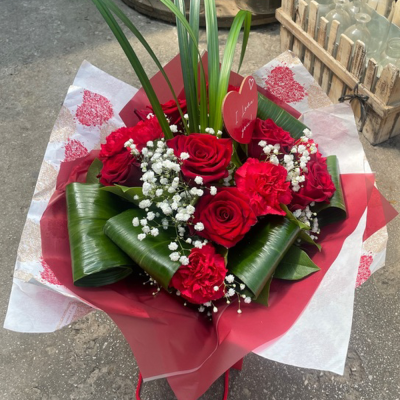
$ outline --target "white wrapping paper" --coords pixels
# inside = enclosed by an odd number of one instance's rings
[[[84,61],[68,92],[50,138],[19,247],[8,311],[4,325],[6,329],[22,332],[52,332],[87,314],[92,309],[59,284],[47,266],[41,262],[40,235],[39,222],[53,192],[60,162],[80,157],[99,147],[109,133],[123,125],[118,113],[137,90]],[[344,368],[351,326],[355,284],[364,281],[376,270],[384,265],[387,237],[386,227],[362,244],[366,218],[364,214],[355,232],[346,241],[343,248],[306,309],[289,332],[270,346],[262,346],[255,351],[259,355],[287,364],[342,373]],[[303,114],[304,122],[313,130],[314,136],[324,155],[335,154],[339,157],[341,173],[358,173],[371,172],[359,140],[351,108],[346,105],[332,105],[328,98],[301,63],[290,52],[286,52],[253,74],[259,85],[266,87]],[[291,94],[279,83],[281,79],[297,93]],[[361,268],[358,274],[358,263]]]

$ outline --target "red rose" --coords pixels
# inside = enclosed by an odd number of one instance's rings
[[[305,175],[305,181],[298,192],[293,192],[292,206],[291,207],[293,210],[298,209],[303,209],[312,202],[329,202],[329,200],[333,195],[336,189],[334,185],[331,177],[328,171],[325,158],[321,157],[316,161],[310,160],[307,164],[308,171]]]
[[[286,182],[287,172],[285,168],[280,165],[275,165],[269,162],[262,162],[253,158],[249,158],[244,165],[237,170],[235,176],[236,185],[240,192],[245,194],[250,198],[249,203],[253,210],[257,216],[270,214],[281,215],[287,214],[281,209],[280,204],[289,204],[292,198],[289,186],[291,182]]]
[[[177,272],[173,276],[171,280],[170,285],[181,292],[181,296],[190,302],[196,304],[202,304],[212,300],[218,299],[224,296],[224,287],[223,283],[227,272],[224,259],[221,255],[217,254],[213,246],[208,244],[200,248],[193,248],[189,256],[189,265],[181,265]],[[219,290],[215,291],[213,286],[218,286]]]
[[[182,152],[189,153],[189,158],[183,161],[182,167],[182,172],[185,177],[189,179],[193,179],[197,176],[201,176],[205,184],[228,176],[227,168],[231,159],[233,149],[231,139],[218,139],[214,136],[206,134],[200,134],[196,133],[188,136],[179,135],[174,138],[167,141],[167,145],[174,150],[175,156],[179,157]]]
[[[262,148],[257,144],[262,140],[266,141],[268,145],[280,144],[281,148],[280,152],[289,153],[291,148],[294,144],[295,140],[290,136],[290,133],[284,130],[280,127],[276,125],[272,119],[268,119],[264,121],[258,118],[257,117],[252,139],[248,146],[248,151],[249,157],[262,158],[263,154]]]
[[[104,185],[120,184],[128,186],[141,186],[140,180],[141,172],[135,159],[124,145],[131,138],[139,151],[141,151],[148,141],[152,141],[164,137],[163,133],[156,117],[144,121],[140,121],[137,125],[128,128],[124,127],[117,130],[108,135],[106,139],[106,143],[101,145],[101,150],[98,158],[103,162],[103,167],[100,174],[100,182]]]
[[[169,101],[161,105],[161,107],[164,113],[169,119],[171,124],[178,125],[181,121],[181,116],[178,109],[177,104],[174,99]],[[154,112],[152,107],[148,106],[146,110],[135,110],[136,115],[143,120],[147,119],[147,115]],[[178,99],[178,102],[183,114],[187,113],[187,104],[185,99]]]
[[[220,188],[216,195],[206,195],[200,198],[196,206],[193,223],[202,222],[204,226],[204,230],[197,232],[198,235],[229,248],[237,244],[257,221],[257,218],[249,204],[249,199],[236,188]]]

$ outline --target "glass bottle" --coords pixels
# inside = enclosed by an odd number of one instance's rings
[[[367,53],[367,55],[370,49],[371,39],[371,35],[366,25],[370,22],[371,18],[368,14],[359,13],[355,15],[356,23],[345,30],[344,34],[355,43],[358,40],[362,41],[365,44]],[[355,45],[352,50],[354,51]]]
[[[379,62],[378,74],[379,76],[384,68],[390,63],[399,68],[400,70],[400,38],[393,38],[388,41],[385,49],[382,53]]]
[[[349,14],[351,18],[353,23],[356,23],[356,18],[355,18],[357,14],[362,12],[362,1],[360,0],[354,0],[350,2],[349,3],[345,8],[346,10]]]
[[[337,39],[337,44],[340,40],[340,36],[351,24],[351,19],[348,13],[345,9],[349,2],[349,0],[336,0],[335,3],[336,4],[335,9],[329,12],[325,17],[329,22],[327,27],[327,31],[329,32],[333,21],[336,20],[340,22],[340,25],[338,30]]]

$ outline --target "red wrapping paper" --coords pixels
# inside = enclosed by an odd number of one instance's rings
[[[373,186],[374,179],[372,174],[355,174],[341,175],[348,213],[348,220],[324,228],[320,238],[323,248],[322,252],[313,254],[312,259],[322,270],[301,281],[293,283],[275,280],[271,286],[270,304],[268,308],[255,304],[243,305],[243,314],[237,314],[237,304],[227,306],[224,302],[211,322],[194,310],[183,306],[180,298],[162,292],[156,297],[152,296],[152,288],[131,277],[116,284],[100,288],[78,288],[73,285],[66,213],[65,188],[70,181],[84,181],[85,171],[98,153],[93,152],[85,158],[62,164],[57,181],[57,187],[41,220],[42,247],[43,257],[61,283],[82,299],[107,313],[119,327],[130,345],[145,378],[166,377],[179,400],[195,400],[205,392],[212,383],[230,367],[254,349],[265,343],[276,340],[291,327],[308,303],[330,266],[337,256],[346,237],[353,232],[367,207],[371,207],[367,220],[367,233],[371,234],[385,225],[396,213]]]

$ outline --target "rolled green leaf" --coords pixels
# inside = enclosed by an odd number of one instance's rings
[[[257,117],[263,120],[271,119],[279,126],[290,133],[292,137],[297,139],[304,135],[303,131],[308,127],[295,118],[286,111],[281,108],[273,102],[262,95],[263,94],[258,93],[258,108]]]
[[[309,256],[302,250],[296,246],[292,246],[287,252],[279,264],[274,274],[274,278],[277,278],[287,280],[300,280],[313,273],[321,269],[309,258]]]
[[[105,186],[101,188],[102,191],[109,192],[114,194],[136,205],[138,205],[141,200],[143,200],[144,197],[142,193],[142,188],[140,187],[128,187],[120,185],[115,185],[111,186]]]
[[[100,190],[102,186],[98,184],[89,184],[73,183],[67,186],[66,191],[68,218],[68,227],[70,243],[72,264],[73,279],[76,286],[101,286],[117,282],[130,274],[135,263],[117,246],[104,234],[103,229],[108,219],[126,210],[126,203],[110,193]]]
[[[253,227],[249,233],[237,245],[230,249],[228,256],[228,269],[242,281],[251,291],[256,299],[259,296],[268,281],[272,276],[276,268],[283,257],[294,242],[300,230],[299,225],[285,218],[272,216],[266,218]]]
[[[313,212],[317,212],[319,226],[322,227],[332,223],[338,222],[346,219],[347,215],[346,207],[345,202],[340,176],[340,172],[337,158],[335,155],[327,156],[327,166],[333,182],[335,186],[336,190],[329,203],[320,203],[313,207]]]
[[[120,248],[127,254],[144,270],[153,278],[167,290],[171,279],[180,266],[180,262],[172,262],[169,256],[171,252],[168,248],[168,244],[176,238],[176,231],[172,227],[167,230],[159,228],[159,235],[155,237],[149,235],[142,241],[138,240],[138,235],[142,233],[141,227],[133,227],[132,222],[133,218],[137,217],[140,219],[145,218],[147,214],[145,210],[139,209],[131,209],[108,220],[104,228],[105,234]]]

